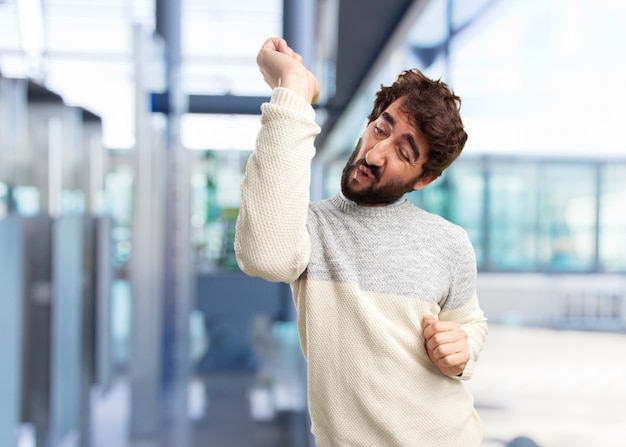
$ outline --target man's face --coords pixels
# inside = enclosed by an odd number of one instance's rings
[[[427,160],[429,147],[421,132],[410,124],[408,115],[400,110],[402,98],[394,102],[375,120],[370,123],[365,130],[343,171],[341,181],[342,191],[345,197],[359,204],[369,206],[382,206],[395,202],[407,192],[421,188],[433,181],[435,177],[422,177],[423,165]]]

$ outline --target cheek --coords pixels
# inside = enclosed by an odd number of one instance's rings
[[[364,159],[367,152],[372,149],[372,145],[367,137],[368,136],[363,136],[360,140],[359,144],[355,149],[355,153],[356,157],[355,160]]]
[[[387,165],[386,174],[388,176],[387,180],[395,181],[401,183],[407,183],[416,182],[418,177],[421,173],[421,169],[410,168],[405,165],[401,163],[391,163]]]

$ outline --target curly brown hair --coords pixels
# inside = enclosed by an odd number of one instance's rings
[[[376,120],[385,109],[397,99],[404,98],[401,110],[407,113],[417,129],[422,133],[428,142],[430,147],[428,158],[423,167],[423,175],[437,178],[460,154],[467,140],[467,136],[460,115],[461,100],[448,85],[440,80],[432,80],[416,69],[410,69],[402,72],[391,86],[382,86],[376,95],[373,108],[368,117],[368,123]]]

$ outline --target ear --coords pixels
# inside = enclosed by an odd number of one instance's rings
[[[425,175],[423,176],[422,176],[417,180],[413,186],[413,190],[418,190],[423,188],[431,183],[438,178],[437,176],[433,175]]]

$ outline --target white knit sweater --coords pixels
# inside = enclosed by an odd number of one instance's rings
[[[256,150],[249,158],[242,186],[242,203],[237,225],[235,249],[239,265],[244,272],[270,280],[290,283],[297,311],[301,346],[308,363],[309,408],[318,447],[478,447],[482,441],[482,425],[473,405],[473,399],[463,381],[470,378],[487,333],[487,325],[475,293],[476,271],[474,253],[465,231],[438,216],[420,210],[408,201],[394,207],[363,207],[349,202],[339,196],[317,203],[309,203],[310,162],[315,152],[314,139],[319,132],[313,108],[296,94],[286,89],[274,89],[270,103],[262,105],[262,127],[258,137]],[[446,377],[432,364],[425,350],[421,322],[426,315],[459,322],[469,335],[471,359],[461,377]]]

